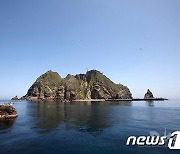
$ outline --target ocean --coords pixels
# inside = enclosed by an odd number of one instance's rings
[[[19,101],[13,102],[13,106],[17,109],[18,117],[14,120],[0,120],[0,154],[27,153],[88,153],[136,153],[179,153],[180,150],[172,150],[168,148],[167,143],[163,146],[147,146],[131,145],[127,146],[126,143],[129,136],[148,136],[153,133],[158,134],[161,136],[169,134],[180,129],[180,100],[170,100],[166,101],[154,101],[148,102],[144,101],[132,102],[125,101],[93,102],[73,102],[69,103],[55,102],[41,102]]]

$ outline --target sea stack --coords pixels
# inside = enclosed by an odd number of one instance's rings
[[[144,98],[145,99],[154,99],[153,93],[152,93],[148,88],[147,93],[145,93]]]

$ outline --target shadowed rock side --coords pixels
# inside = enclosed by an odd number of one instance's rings
[[[60,78],[62,77],[56,72],[49,71],[39,77],[35,82],[29,89],[27,93],[22,99],[33,100],[56,100],[67,101],[85,99],[131,99],[132,95],[128,87],[118,84],[113,83],[111,80],[97,70],[92,70],[90,71],[89,71],[85,74],[79,74],[74,76],[69,74],[64,78]]]
[[[10,105],[0,105],[0,119],[3,119],[14,118],[18,116],[17,113],[16,109],[12,106]]]
[[[147,93],[145,93],[144,98],[145,99],[154,99],[153,93],[152,93],[148,88]]]

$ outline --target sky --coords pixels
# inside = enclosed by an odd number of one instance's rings
[[[102,72],[109,78],[116,83],[120,83],[129,87],[132,93],[134,98],[142,98],[148,88],[153,92],[155,97],[164,97],[172,99],[180,99],[180,8],[180,0],[25,0],[0,0],[0,99],[8,99],[16,95],[20,97],[26,94],[27,90],[33,83],[37,77],[49,70],[57,71],[63,77],[70,74],[86,73],[87,70],[96,69]]]

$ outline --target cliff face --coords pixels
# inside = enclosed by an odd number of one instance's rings
[[[90,71],[89,71],[85,74],[78,74],[74,76],[69,74],[65,78],[61,78],[59,74],[55,72],[49,71],[39,77],[35,82],[29,89],[27,93],[24,97],[24,99],[31,100],[58,100],[62,101],[66,100],[71,101],[69,100],[86,99],[107,99],[111,98],[126,99],[131,99],[132,97],[130,90],[127,87],[120,84],[116,84],[114,83],[104,75],[98,71],[96,70],[92,70]]]

